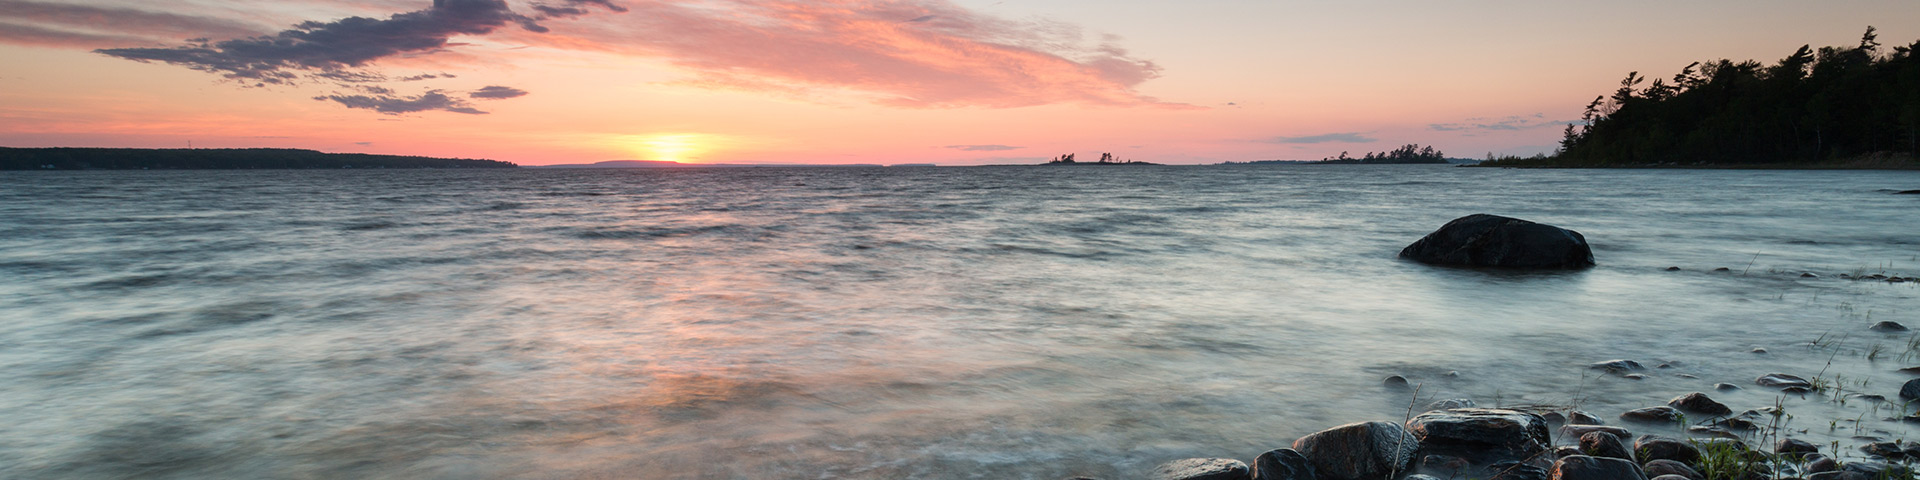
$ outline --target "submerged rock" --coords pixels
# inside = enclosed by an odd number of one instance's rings
[[[1781,373],[1770,373],[1757,378],[1755,382],[1757,385],[1771,387],[1811,387],[1811,383],[1805,379],[1797,376]]]
[[[1639,467],[1630,461],[1614,458],[1596,457],[1580,455],[1575,455],[1559,459],[1552,465],[1551,478],[1555,480],[1646,480],[1646,476],[1641,471]]]
[[[1511,410],[1497,409],[1464,408],[1423,413],[1407,422],[1407,429],[1424,444],[1467,444],[1499,447],[1511,453],[1530,455],[1544,450],[1551,442],[1545,420],[1539,415]]]
[[[1624,420],[1650,422],[1670,423],[1679,421],[1681,414],[1676,408],[1664,406],[1642,408],[1628,411],[1621,414],[1620,418]]]
[[[1398,424],[1386,422],[1367,422],[1344,425],[1305,436],[1295,441],[1291,447],[1310,460],[1310,464],[1321,480],[1385,480],[1390,473],[1401,470],[1408,464],[1419,447],[1419,440]]]
[[[1715,389],[1719,391],[1732,391],[1742,389],[1739,386],[1727,383],[1719,383],[1715,385]]]
[[[1870,330],[1880,332],[1904,332],[1909,331],[1909,328],[1899,323],[1891,321],[1881,321],[1869,327]]]
[[[1560,432],[1567,437],[1575,439],[1581,438],[1588,433],[1595,432],[1605,432],[1613,435],[1623,440],[1628,438],[1632,438],[1630,431],[1626,429],[1612,426],[1590,425],[1568,425],[1561,428]]]
[[[1249,478],[1249,469],[1246,464],[1237,460],[1220,458],[1189,458],[1163,463],[1155,469],[1151,478],[1155,480],[1244,480]]]
[[[1720,416],[1728,415],[1732,413],[1731,409],[1725,405],[1713,400],[1704,393],[1694,392],[1670,400],[1669,406],[1685,411]]]
[[[1616,359],[1590,364],[1587,368],[1599,370],[1605,370],[1609,372],[1625,372],[1642,371],[1646,368],[1637,361],[1624,359]]]
[[[1898,393],[1899,397],[1904,400],[1909,400],[1920,399],[1920,379],[1913,379],[1904,383]]]
[[[1291,449],[1275,449],[1262,454],[1257,457],[1252,467],[1251,480],[1315,480],[1316,476],[1309,460],[1299,452]]]
[[[1647,476],[1679,475],[1690,480],[1706,480],[1704,475],[1685,464],[1673,460],[1659,459],[1646,462],[1643,466],[1643,471]]]
[[[1455,219],[1402,250],[1398,256],[1427,264],[1536,269],[1573,269],[1589,267],[1595,264],[1591,249],[1582,235],[1575,231],[1514,218],[1483,214],[1476,214]]]
[[[1383,379],[1383,386],[1384,386],[1390,389],[1410,389],[1409,381],[1405,377],[1398,375],[1393,375]]]
[[[1788,438],[1777,441],[1774,449],[1775,453],[1799,457],[1818,452],[1819,447],[1813,443],[1797,439]]]

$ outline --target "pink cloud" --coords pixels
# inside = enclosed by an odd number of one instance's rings
[[[1056,24],[1010,21],[972,12],[941,0],[893,2],[860,0],[782,1],[715,0],[700,2],[646,0],[622,2],[629,12],[564,26],[566,37],[525,35],[524,40],[560,48],[600,48],[638,55],[662,57],[692,74],[681,84],[790,94],[820,90],[850,90],[876,96],[875,102],[886,105],[922,108],[977,107],[1015,107],[1056,103],[1197,108],[1164,102],[1139,94],[1134,87],[1159,75],[1160,67],[1109,44],[1083,46],[1077,29]]]

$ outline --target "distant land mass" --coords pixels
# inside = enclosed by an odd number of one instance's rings
[[[682,163],[671,161],[628,160],[614,160],[585,164],[564,164],[529,166],[527,168],[567,169],[637,169],[660,168],[741,168],[764,167],[884,167],[888,165],[872,164],[720,164]],[[908,164],[899,166],[933,166],[933,164]]]
[[[1099,160],[1092,162],[1078,162],[1075,158],[1075,154],[1064,154],[1040,165],[1057,166],[1100,165],[1104,166],[1119,165],[1160,165],[1160,164],[1142,161],[1124,160],[1118,158],[1109,153],[1103,153]]]
[[[253,148],[243,149],[148,149],[126,148],[22,148],[0,147],[0,170],[128,170],[151,169],[342,169],[359,168],[392,169],[449,168],[516,168],[516,164],[495,160],[459,159],[351,153],[330,153],[300,149]]]
[[[1223,165],[1260,164],[1292,164],[1311,165],[1334,164],[1364,164],[1368,165],[1389,164],[1467,164],[1481,162],[1474,159],[1444,157],[1444,153],[1430,146],[1423,146],[1416,144],[1408,144],[1391,151],[1377,153],[1369,152],[1360,157],[1351,157],[1348,152],[1342,152],[1336,157],[1330,157],[1316,161],[1292,160],[1267,160],[1244,162],[1224,162]]]
[[[1612,94],[1599,96],[1586,106],[1584,117],[1567,125],[1558,150],[1552,155],[1491,159],[1478,166],[1499,167],[1855,168],[1876,169],[1920,169],[1920,69],[1920,42],[1884,49],[1870,26],[1856,46],[1812,48],[1807,44],[1770,66],[1757,61],[1716,60],[1689,64],[1670,79],[1649,79],[1631,71]]]

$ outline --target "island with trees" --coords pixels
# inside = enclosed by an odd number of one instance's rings
[[[126,148],[20,148],[0,147],[0,170],[93,170],[184,169],[338,169],[359,168],[390,169],[453,168],[516,168],[516,164],[504,161],[347,153],[326,153],[312,150],[263,148],[231,149],[148,149]]]
[[[1279,164],[1305,165],[1346,164],[1463,164],[1480,162],[1480,160],[1464,158],[1450,158],[1432,146],[1424,146],[1417,144],[1409,144],[1387,152],[1368,152],[1360,157],[1352,157],[1349,152],[1342,152],[1337,156],[1324,158],[1320,160],[1262,160],[1239,162],[1229,161],[1220,165],[1256,165]]]
[[[1126,160],[1122,160],[1110,153],[1102,153],[1100,159],[1094,162],[1078,162],[1075,158],[1075,154],[1069,153],[1058,156],[1042,165],[1159,165],[1159,164],[1141,161]]]
[[[1588,105],[1581,120],[1568,125],[1556,153],[1528,158],[1507,157],[1481,162],[1481,166],[1522,167],[1726,167],[1773,168],[1920,168],[1920,68],[1920,42],[1886,49],[1879,42],[1874,28],[1869,27],[1857,45],[1846,47],[1802,47],[1770,66],[1757,61],[1715,60],[1690,64],[1670,79],[1652,79],[1630,72],[1611,95],[1597,97]]]

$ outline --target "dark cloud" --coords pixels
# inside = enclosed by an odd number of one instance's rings
[[[1459,123],[1430,124],[1428,129],[1436,131],[1455,131],[1478,132],[1501,131],[1516,131],[1547,127],[1560,127],[1571,122],[1546,120],[1545,114],[1535,114],[1530,116],[1512,116],[1501,118],[1471,118]]]
[[[1025,147],[1018,146],[998,145],[949,145],[942,148],[961,150],[959,151],[1002,151],[1020,149]]]
[[[362,141],[358,142],[353,142],[353,144],[363,146],[369,146],[373,144],[375,142],[367,141]]]
[[[299,78],[301,73],[321,75],[325,79],[342,81],[385,80],[377,74],[348,71],[382,58],[407,53],[429,52],[447,47],[449,37],[456,35],[483,35],[508,25],[519,25],[531,31],[546,31],[529,18],[511,12],[504,0],[434,0],[433,6],[425,10],[395,14],[385,20],[361,17],[351,17],[327,23],[308,21],[276,34],[210,43],[204,41],[185,46],[169,48],[119,48],[94,50],[101,54],[138,61],[158,61],[221,74],[229,78],[266,84],[288,83]]]
[[[515,88],[503,86],[488,86],[469,93],[468,96],[472,98],[487,99],[501,99],[518,97],[527,95],[529,92]]]
[[[1306,136],[1286,137],[1276,137],[1261,141],[1266,143],[1287,144],[1347,143],[1371,143],[1379,140],[1357,132],[1355,133],[1332,133]]]
[[[395,80],[406,82],[425,80],[443,78],[456,78],[454,74],[441,73],[439,74],[425,74],[401,77]]]
[[[257,25],[231,20],[132,9],[16,0],[0,0],[0,16],[22,24],[0,24],[0,43],[59,46],[96,46],[156,43],[195,37],[216,36],[229,38],[257,35],[267,31]]]
[[[579,16],[591,13],[586,7],[590,5],[596,5],[614,12],[628,12],[627,8],[613,3],[609,0],[566,0],[565,5],[557,6],[542,4],[536,4],[531,7],[540,13],[542,18],[562,18]]]
[[[436,110],[467,114],[486,114],[486,112],[473,108],[463,101],[436,90],[417,96],[405,97],[390,95],[331,95],[314,97],[315,100],[327,101],[331,100],[348,108],[367,109],[390,115]]]

